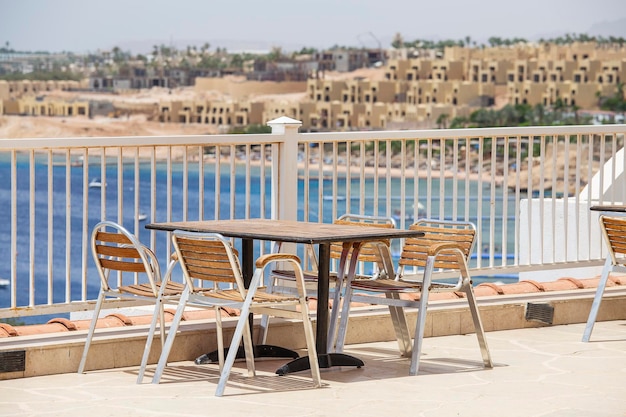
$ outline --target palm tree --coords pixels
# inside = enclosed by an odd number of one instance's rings
[[[395,34],[392,41],[391,46],[396,49],[402,48],[404,45],[404,41],[402,36],[399,32]]]
[[[571,105],[571,110],[574,114],[574,121],[576,125],[578,125],[580,121],[579,115],[578,111],[580,110],[580,106],[576,105]]]
[[[450,128],[453,129],[460,128],[464,128],[468,125],[469,121],[466,117],[462,116],[458,116],[453,118],[450,124]]]
[[[544,120],[546,115],[545,112],[545,108],[542,103],[537,103],[533,109],[534,121],[536,123],[539,125],[544,125]]]
[[[439,129],[447,129],[447,125],[449,117],[449,115],[444,113],[439,115],[436,121],[436,123]]]

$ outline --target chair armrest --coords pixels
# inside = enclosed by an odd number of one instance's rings
[[[300,264],[300,259],[297,255],[293,254],[283,253],[275,253],[271,254],[261,255],[256,261],[256,268],[263,268],[271,262],[284,261],[290,261]]]
[[[453,250],[458,251],[462,253],[462,249],[458,244],[450,242],[442,242],[440,243],[436,243],[431,245],[428,250],[428,255],[431,256],[435,256],[440,252],[446,250]]]

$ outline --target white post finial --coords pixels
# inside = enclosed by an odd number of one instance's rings
[[[272,128],[272,134],[284,134],[288,130],[296,129],[295,130],[299,129],[303,122],[284,116],[275,119],[267,122],[267,125]]]

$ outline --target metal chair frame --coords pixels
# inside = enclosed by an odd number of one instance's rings
[[[106,299],[114,298],[119,300],[123,299],[155,304],[160,324],[161,346],[164,342],[165,326],[163,302],[173,302],[183,291],[184,285],[170,281],[171,269],[175,261],[171,262],[163,282],[161,278],[161,272],[158,260],[153,252],[124,227],[112,221],[102,221],[95,225],[91,235],[90,245],[93,258],[101,280],[101,287],[93,314],[79,366],[78,373],[84,372],[88,354],[95,331],[99,315]],[[123,285],[124,273],[133,275],[133,283],[129,285]],[[110,272],[118,272],[118,285],[113,285]],[[146,274],[147,282],[140,284],[136,274]]]
[[[337,266],[337,272],[331,273],[330,278],[332,282],[332,306],[329,327],[328,350],[332,350],[340,316],[342,295],[347,273],[346,264],[351,255],[343,252],[352,250],[352,244],[345,245],[341,242],[331,243],[330,253],[331,259],[337,261],[344,260]],[[395,219],[388,217],[346,213],[335,220],[335,224],[370,226],[396,228]],[[378,277],[379,273],[384,273],[384,268],[377,263],[379,259],[374,252],[373,246],[365,245],[358,254],[359,264],[373,263],[374,268],[372,277],[355,273],[355,279],[369,279]],[[311,269],[304,272],[305,283],[315,283],[318,278],[318,262],[315,249],[310,245],[306,245],[305,249],[307,257],[311,260]],[[268,292],[272,292],[280,280],[294,281],[293,271],[281,269],[272,271],[268,283]],[[261,321],[260,344],[266,344],[269,325],[269,317],[264,315]],[[276,242],[272,253],[280,252],[282,242]],[[317,293],[314,288],[308,288],[310,296],[316,297]],[[289,286],[280,287],[282,291],[289,291]]]
[[[424,230],[424,237],[406,239],[395,278],[380,278],[369,281],[351,280],[350,274],[347,282],[336,347],[337,352],[342,352],[344,346],[351,303],[355,301],[388,306],[401,353],[405,356],[411,356],[409,375],[416,375],[419,368],[419,361],[424,334],[428,301],[430,292],[464,292],[468,301],[485,368],[493,368],[492,362],[472,287],[467,260],[475,242],[475,227],[472,223],[423,219],[410,226],[411,230]],[[433,281],[434,270],[458,270],[460,274],[457,283]],[[394,276],[391,255],[386,245],[380,243],[377,247],[381,262],[388,269],[387,276]],[[404,307],[418,307],[418,313],[412,345],[411,337],[404,312]],[[421,268],[422,273],[415,276],[405,276],[405,267]],[[420,293],[418,301],[400,299],[402,293]],[[354,290],[361,290],[367,292],[356,294]]]
[[[582,339],[583,342],[589,342],[594,327],[610,273],[615,272],[626,273],[626,240],[626,217],[613,217],[605,215],[600,215],[599,220],[603,238],[608,250],[608,254],[604,265],[585,328]]]
[[[245,288],[239,260],[229,241],[219,234],[174,231],[172,237],[176,253],[187,285],[181,297],[151,383],[159,383],[167,363],[184,311],[187,306],[215,309],[220,377],[215,395],[222,396],[238,351],[239,345],[243,339],[247,367],[249,376],[255,376],[254,355],[249,317],[250,313],[270,314],[283,317],[301,319],[303,323],[312,377],[315,387],[321,387],[321,381],[312,324],[310,319],[300,260],[296,255],[286,254],[270,254],[259,257],[256,262],[256,268],[248,288]],[[269,294],[262,287],[265,267],[275,262],[288,262],[295,272],[297,295]],[[239,309],[240,313],[226,358],[224,356],[223,329],[220,311],[224,307]],[[157,320],[156,313],[151,323],[148,339],[149,344],[154,336]],[[138,381],[142,381],[148,356],[144,353]],[[194,279],[213,284],[210,288],[205,287],[199,288],[194,286]],[[300,311],[296,311],[296,306],[300,306]]]

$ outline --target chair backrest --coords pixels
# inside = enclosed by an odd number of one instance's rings
[[[139,241],[136,236],[120,225],[111,221],[103,221],[96,224],[92,232],[91,239],[92,255],[101,279],[103,289],[108,290],[124,285],[124,273],[131,273],[133,283],[137,283],[139,273],[145,273],[156,298],[158,291],[155,282],[160,281],[160,270],[158,262],[153,252]],[[117,283],[112,283],[110,277],[111,270],[118,272],[119,279]]]
[[[204,281],[204,284],[211,284],[215,288],[221,288],[220,284],[226,284],[235,285],[244,297],[245,291],[242,273],[238,258],[230,242],[221,235],[214,233],[202,233],[175,231],[172,236],[173,243],[187,284],[190,288],[195,288],[193,280]]]
[[[410,230],[418,230],[424,232],[424,236],[416,238],[408,238],[405,242],[398,265],[402,268],[407,266],[420,267],[425,267],[429,254],[429,250],[438,244],[453,244],[461,250],[465,257],[464,262],[467,260],[473,247],[475,240],[475,226],[469,222],[458,222],[438,220],[423,219],[410,226]],[[444,251],[437,257],[434,267],[436,268],[453,269],[457,270],[461,268],[457,254],[452,252],[448,253]]]
[[[609,253],[612,259],[613,264],[625,264],[626,260],[623,256],[626,255],[626,217],[611,217],[602,215],[599,219],[603,236],[608,247]],[[621,255],[619,258],[615,255]]]
[[[351,214],[348,213],[341,216],[333,223],[338,224],[361,226],[370,226],[384,228],[393,228],[397,227],[393,218],[378,216],[374,216]],[[366,244],[360,250],[358,259],[362,262],[377,262],[379,259],[373,246]],[[331,244],[330,253],[332,259],[340,259],[343,248],[342,242],[335,242]],[[388,246],[391,242],[387,240],[385,242]]]

